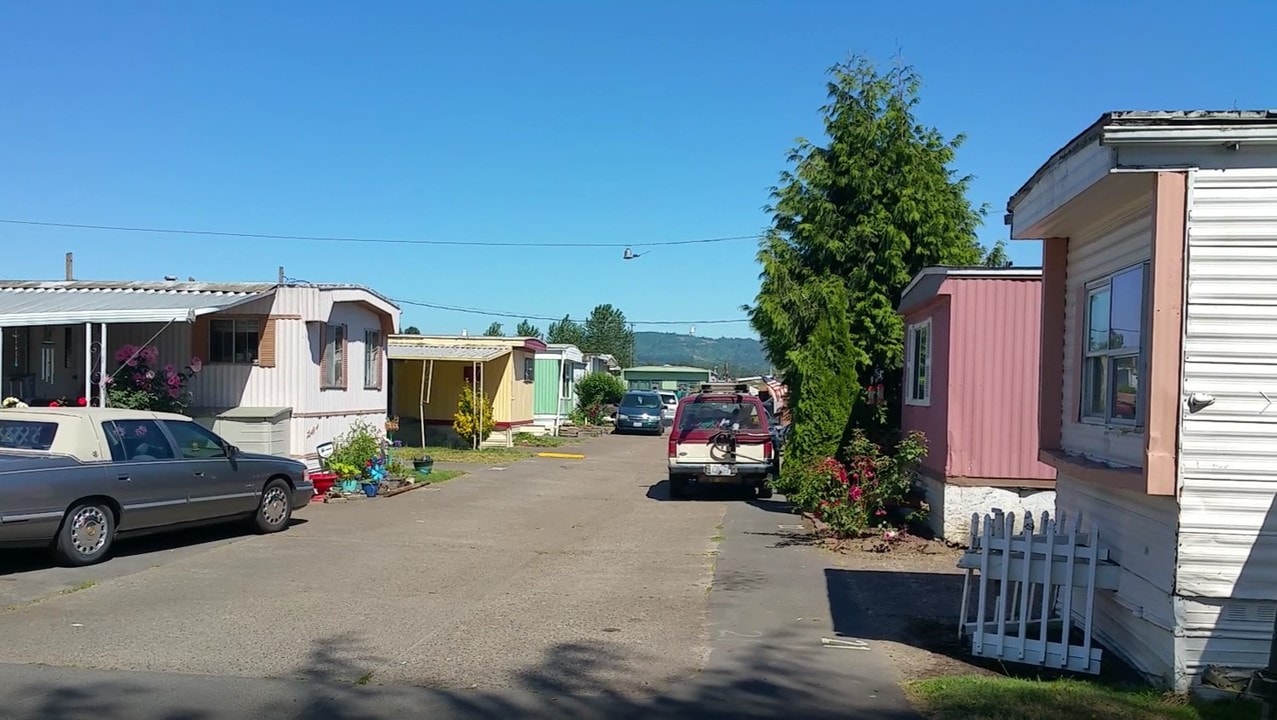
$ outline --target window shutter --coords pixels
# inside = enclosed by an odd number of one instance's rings
[[[272,368],[276,366],[276,318],[268,317],[262,320],[259,327],[258,366]]]
[[[319,340],[321,348],[320,371],[320,385],[321,389],[329,387],[328,379],[329,375],[329,370],[332,360],[329,350],[328,337],[327,339],[328,330],[326,324],[320,324],[319,331]]]
[[[190,347],[192,357],[198,358],[205,363],[209,362],[210,356],[211,325],[207,315],[196,318],[191,328],[191,342]]]
[[[932,367],[933,347],[931,335],[931,326],[927,325],[923,333],[926,337],[924,359],[924,377],[922,397],[929,401],[932,375],[931,369]]]
[[[916,328],[910,327],[907,332],[905,347],[905,388],[906,398],[912,400],[914,396],[914,386],[915,382],[914,367],[914,347],[916,343]]]
[[[348,349],[349,332],[347,325],[340,325],[342,329],[341,366],[341,376],[339,380],[341,389],[346,390],[348,387],[348,383],[350,360]]]

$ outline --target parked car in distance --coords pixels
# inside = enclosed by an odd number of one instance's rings
[[[669,490],[671,498],[684,498],[691,483],[737,486],[760,498],[770,498],[773,494],[771,483],[780,466],[776,436],[771,425],[771,419],[759,398],[749,392],[748,386],[728,383],[705,383],[700,392],[684,397],[679,403],[668,443]]]
[[[628,430],[649,432],[660,436],[664,431],[663,417],[664,403],[656,391],[629,391],[623,396],[617,411],[615,428],[619,432]]]
[[[291,458],[245,453],[184,415],[121,409],[62,407],[0,410],[0,546],[49,547],[60,562],[77,567],[105,560],[115,538],[214,522],[245,521],[259,533],[273,533],[288,527],[292,512],[308,504],[315,493],[304,464]]]
[[[669,391],[657,391],[664,405],[664,409],[662,415],[662,420],[666,426],[671,426],[677,409],[679,399],[676,393]]]

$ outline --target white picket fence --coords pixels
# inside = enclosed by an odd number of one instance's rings
[[[1097,588],[1116,590],[1118,568],[1098,545],[1098,529],[1080,532],[1080,516],[1070,523],[1063,512],[1054,520],[1044,511],[1038,525],[1031,514],[1024,515],[1022,527],[1016,532],[1016,515],[995,510],[983,518],[973,513],[969,548],[957,566],[966,570],[960,614],[960,638],[970,638],[972,655],[1006,661],[1094,674],[1099,673],[1102,650],[1093,646],[1094,599]]]

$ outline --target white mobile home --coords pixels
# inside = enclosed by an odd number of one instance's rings
[[[357,419],[383,426],[388,403],[385,343],[399,321],[399,308],[376,292],[360,286],[328,284],[87,281],[0,281],[0,391],[34,405],[70,399],[98,405],[106,402],[108,386],[124,365],[118,351],[125,346],[154,348],[154,367],[185,367],[197,357],[199,370],[186,388],[191,394],[189,413],[246,450],[286,455],[315,462],[315,447],[343,432]]]
[[[1007,220],[1015,239],[1043,239],[1043,261],[1039,457],[1057,470],[1057,507],[1098,530],[1101,544],[1121,568],[1117,590],[1096,590],[1094,620],[1097,637],[1136,668],[1178,690],[1197,683],[1207,665],[1248,670],[1266,665],[1277,607],[1277,273],[1277,113],[1265,111],[1109,112],[1050,158],[1009,201]]]

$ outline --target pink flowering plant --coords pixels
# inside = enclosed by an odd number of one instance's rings
[[[117,350],[114,358],[118,367],[107,377],[107,396],[110,407],[183,413],[190,404],[191,394],[187,389],[188,383],[202,370],[202,360],[197,357],[191,359],[189,363],[180,368],[170,363],[160,366],[158,350],[152,346],[124,345]]]
[[[827,524],[832,532],[841,537],[861,537],[871,532],[896,533],[893,523],[902,519],[898,511],[908,506],[916,468],[926,453],[925,438],[921,433],[911,433],[899,442],[892,452],[888,452],[857,430],[843,452],[845,462],[834,458],[824,458],[798,471],[793,483],[795,487],[789,498],[802,508]],[[926,507],[924,503],[915,508],[910,508],[904,519],[913,523],[925,519]]]

